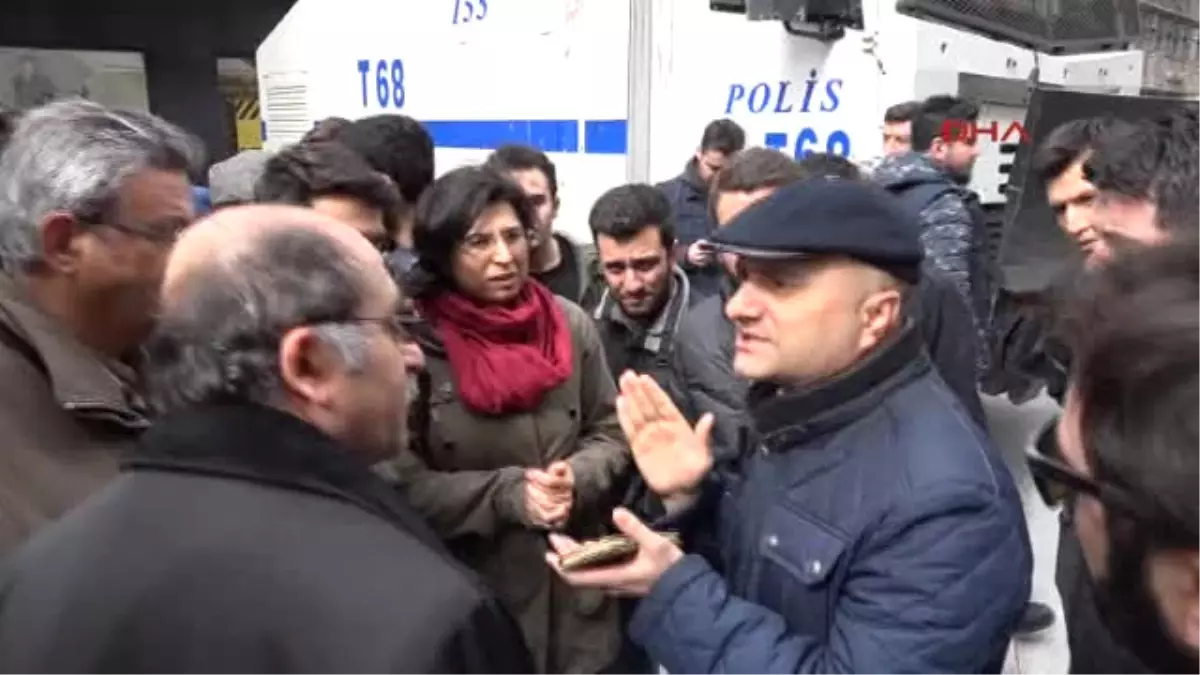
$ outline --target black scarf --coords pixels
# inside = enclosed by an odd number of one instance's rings
[[[124,462],[123,470],[132,471],[150,470],[201,474],[268,485],[289,490],[313,493],[346,502],[385,520],[440,552],[446,552],[436,535],[406,503],[397,491],[372,471],[368,463],[358,458],[320,430],[295,416],[270,407],[245,403],[205,405],[172,413],[162,418],[143,436],[131,457]]]

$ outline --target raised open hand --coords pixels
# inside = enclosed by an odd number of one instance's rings
[[[617,400],[618,419],[631,447],[633,457],[643,478],[653,491],[662,497],[669,498],[691,491],[699,484],[712,465],[710,438],[714,418],[707,412],[693,428],[657,383],[649,376],[626,372],[620,377],[620,394]]]

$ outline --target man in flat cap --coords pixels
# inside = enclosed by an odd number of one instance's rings
[[[902,307],[907,288],[919,280],[922,255],[915,227],[881,188],[858,182],[817,178],[790,185],[745,211],[712,240],[718,250],[736,255],[740,285],[725,309],[736,328],[734,371],[754,382],[749,408],[754,428],[731,463],[714,465],[709,448],[710,415],[692,427],[649,377],[623,374],[617,410],[641,473],[683,531],[684,547],[677,547],[626,510],[614,513],[616,525],[640,546],[635,558],[622,564],[561,574],[569,583],[643,598],[630,624],[631,637],[670,672],[1000,672],[1011,635],[1028,598],[1032,557],[1018,492],[998,453],[930,363],[918,331]],[[580,544],[551,534],[559,556]]]

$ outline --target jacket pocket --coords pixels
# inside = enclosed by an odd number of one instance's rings
[[[778,603],[775,609],[784,616],[793,630],[825,636],[839,592],[841,572],[848,543],[846,539],[811,519],[783,506],[774,506],[767,512],[757,547],[761,559],[757,585],[758,597],[768,604]]]

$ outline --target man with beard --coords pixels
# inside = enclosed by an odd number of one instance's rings
[[[719,294],[721,285],[722,273],[714,251],[709,242],[717,227],[708,205],[710,184],[732,155],[745,148],[745,132],[737,123],[727,119],[718,119],[711,122],[705,127],[699,147],[680,175],[659,185],[670,203],[678,234],[675,252],[677,261],[688,275],[692,285],[692,291],[699,299]]]
[[[1072,672],[1128,672],[1139,665],[1122,660],[1103,661],[1088,653],[1097,648],[1106,656],[1128,651],[1151,673],[1197,673],[1197,650],[1200,643],[1200,534],[1197,502],[1199,440],[1196,411],[1200,403],[1200,325],[1196,309],[1200,299],[1200,255],[1195,234],[1165,244],[1126,254],[1094,272],[1069,309],[1065,325],[1074,367],[1062,420],[1039,439],[1038,453],[1030,453],[1030,467],[1041,493],[1051,506],[1063,505],[1070,514],[1087,575],[1093,579],[1094,604],[1106,633],[1091,632],[1089,641],[1072,639]],[[1092,667],[1080,670],[1081,656]]]
[[[603,194],[593,207],[589,219],[597,249],[598,261],[606,287],[593,314],[605,351],[606,361],[616,381],[627,370],[648,374],[677,401],[689,400],[684,383],[679,381],[673,357],[681,322],[688,310],[693,296],[687,276],[672,260],[675,235],[669,203],[660,191],[647,184],[630,184],[614,188]],[[659,513],[660,506],[637,473],[633,472],[623,501],[646,513]],[[625,646],[625,660],[640,658],[627,642]],[[625,622],[633,608],[625,604]]]
[[[911,123],[912,151],[888,157],[874,172],[874,179],[903,200],[905,209],[919,218],[921,240],[932,268],[953,283],[972,311],[977,335],[977,375],[980,379],[987,373],[990,361],[990,343],[988,327],[991,312],[992,286],[986,255],[984,215],[977,196],[967,187],[979,151],[973,138],[966,134],[946,136],[946,128],[973,128],[978,119],[980,109],[971,102],[951,96],[934,96],[925,101]]]
[[[663,194],[650,185],[630,184],[611,189],[597,200],[589,216],[599,263],[606,287],[594,312],[609,367],[615,380],[628,369],[650,374],[669,392],[675,388],[669,359],[679,322],[691,303],[690,283],[685,274],[673,262],[671,254],[676,239],[669,204]]]

